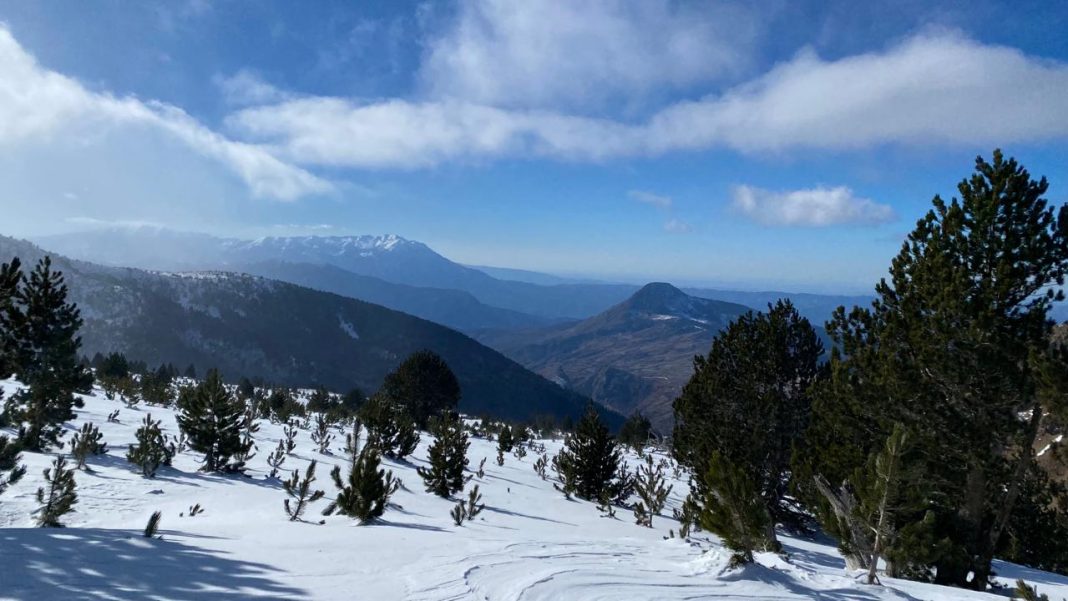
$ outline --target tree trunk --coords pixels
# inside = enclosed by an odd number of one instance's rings
[[[1042,415],[1042,408],[1036,402],[1021,446],[1014,470],[1003,501],[996,515],[986,540],[982,541],[984,545],[974,567],[975,576],[972,583],[977,590],[985,590],[992,568],[992,563],[997,546],[1012,514],[1029,467],[1033,458],[1033,446],[1040,426]]]
[[[855,517],[854,512],[856,505],[856,499],[848,490],[844,482],[838,491],[833,490],[827,480],[820,475],[816,475],[814,479],[817,489],[821,493],[831,506],[840,524],[849,535],[850,543],[850,551],[843,554],[849,570],[870,569],[870,561],[872,554],[871,544],[864,528]]]

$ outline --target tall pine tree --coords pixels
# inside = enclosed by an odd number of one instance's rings
[[[82,365],[79,358],[81,339],[78,335],[82,322],[77,305],[68,302],[68,290],[61,272],[52,270],[51,259],[45,256],[17,290],[13,304],[7,308],[4,327],[9,333],[16,375],[26,387],[15,394],[7,404],[8,418],[20,426],[20,438],[25,449],[39,451],[51,445],[60,445],[63,422],[75,418],[74,407],[82,407],[82,401],[73,393],[88,390],[92,383],[92,376]]]
[[[554,462],[561,478],[563,491],[567,494],[573,494],[585,500],[600,501],[617,497],[616,485],[620,480],[622,453],[591,403],[587,408],[572,434],[568,434],[564,447],[556,457]]]
[[[180,428],[188,436],[190,448],[204,454],[204,465],[202,469],[206,471],[240,470],[240,465],[227,466],[231,457],[243,451],[242,432],[245,426],[245,405],[225,386],[218,371],[213,369],[208,372],[206,379],[198,384],[184,405],[177,419]]]
[[[467,452],[469,445],[468,436],[458,415],[447,412],[430,421],[435,440],[428,449],[428,460],[430,465],[426,468],[419,468],[418,472],[425,482],[427,491],[442,497],[447,497],[462,490],[464,485],[464,470],[468,463]]]
[[[674,404],[676,423],[672,450],[679,463],[692,469],[699,492],[704,493],[707,486],[708,462],[714,453],[719,453],[723,461],[747,473],[757,488],[755,492],[774,521],[792,523],[800,519],[794,504],[787,501],[791,456],[794,445],[804,432],[812,408],[808,390],[820,373],[819,360],[824,348],[808,321],[801,317],[790,302],[780,300],[765,313],[748,313],[735,320],[715,339],[708,356],[695,358],[693,375]]]
[[[1059,288],[1068,269],[1068,207],[1052,208],[1044,197],[1048,186],[1044,178],[1034,182],[1026,170],[997,150],[990,162],[977,157],[974,175],[957,186],[961,197],[948,202],[936,196],[931,210],[918,223],[891,264],[890,277],[876,285],[877,298],[869,308],[838,309],[827,328],[837,344],[830,361],[830,378],[816,390],[812,426],[796,465],[800,485],[828,529],[836,528],[831,499],[821,500],[812,485],[821,478],[834,483],[847,481],[891,434],[897,422],[909,430],[925,461],[922,467],[932,488],[925,513],[903,512],[894,517],[896,531],[926,521],[926,534],[899,543],[898,561],[908,562],[913,573],[933,573],[936,582],[983,589],[988,585],[992,559],[1016,512],[1034,460],[1033,443],[1050,400],[1063,398],[1063,390],[1049,390],[1052,381],[1042,377],[1051,358],[1048,353],[1051,324],[1047,318],[1051,302],[1064,297]]]
[[[461,397],[461,389],[457,379],[445,361],[439,355],[427,350],[412,353],[395,371],[387,375],[379,392],[390,402],[405,407],[419,429],[425,429],[430,419],[443,411],[451,411],[455,410]]]

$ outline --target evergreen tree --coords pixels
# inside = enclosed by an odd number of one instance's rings
[[[138,465],[141,469],[143,476],[153,478],[160,466],[170,465],[175,451],[168,446],[160,428],[161,422],[152,420],[151,415],[147,414],[135,434],[137,442],[129,446],[126,458],[131,463]]]
[[[395,459],[403,459],[414,451],[420,439],[415,423],[404,407],[394,403],[381,394],[376,394],[364,404],[359,413],[360,420],[367,430],[367,444],[378,449],[380,453]]]
[[[267,456],[267,462],[271,469],[268,478],[272,479],[278,477],[278,471],[284,462],[287,455],[286,446],[286,442],[284,439],[280,439],[278,445],[272,453]]]
[[[11,485],[20,480],[25,473],[25,466],[19,463],[21,459],[20,453],[21,449],[17,441],[14,441],[5,436],[0,436],[0,495]]]
[[[392,495],[399,488],[400,482],[394,477],[392,472],[380,467],[380,456],[378,450],[367,444],[353,455],[347,480],[342,481],[340,466],[335,466],[331,472],[331,477],[338,490],[335,500],[322,513],[328,515],[337,512],[357,519],[363,524],[380,517],[384,512]]]
[[[563,492],[569,495],[574,494],[585,500],[598,501],[607,493],[611,497],[618,497],[618,483],[620,479],[622,453],[608,431],[591,403],[587,408],[572,434],[567,435],[564,447],[554,459],[554,464],[561,478]]]
[[[639,412],[631,415],[624,423],[620,430],[618,438],[619,442],[633,449],[636,453],[640,453],[649,440],[652,435],[652,426],[650,420]]]
[[[736,319],[715,339],[708,356],[695,358],[693,375],[674,404],[676,422],[672,451],[679,463],[694,470],[696,487],[701,491],[707,485],[702,478],[709,472],[707,463],[714,452],[755,479],[756,493],[775,521],[798,525],[802,517],[787,497],[792,449],[802,435],[812,409],[808,389],[820,374],[819,360],[823,346],[808,321],[800,316],[790,302],[780,300],[765,313],[748,313]]]
[[[139,383],[140,387],[140,394],[143,400],[147,403],[163,407],[169,407],[174,401],[174,393],[171,386],[172,379],[173,379],[165,365],[161,365],[157,370],[146,373],[141,378]]]
[[[57,456],[53,462],[52,467],[44,469],[44,478],[48,485],[47,492],[44,487],[38,488],[36,496],[37,502],[41,505],[37,511],[37,527],[62,527],[63,525],[59,520],[64,515],[73,511],[73,505],[77,503],[77,496],[75,490],[74,469],[68,469],[64,456]]]
[[[330,429],[330,424],[323,413],[318,413],[315,418],[314,425],[314,429],[311,434],[312,441],[318,446],[319,453],[323,454],[328,453],[330,443],[333,438]]]
[[[696,509],[698,521],[701,527],[719,536],[728,548],[736,552],[731,561],[734,565],[753,562],[753,551],[777,551],[781,548],[774,534],[774,525],[766,506],[759,495],[759,485],[741,468],[732,464],[720,452],[713,451],[707,463],[707,471],[703,478],[704,486],[691,494]]]
[[[95,425],[90,422],[86,422],[83,426],[80,431],[73,436],[71,447],[71,455],[76,460],[76,469],[86,469],[86,461],[89,456],[94,455],[101,455],[107,453],[107,444],[102,441],[103,435]]]
[[[835,343],[830,362],[830,379],[817,387],[811,428],[795,462],[802,492],[829,531],[838,528],[833,501],[815,481],[843,482],[865,463],[898,422],[909,430],[924,459],[922,469],[931,485],[926,511],[898,513],[893,528],[903,532],[910,524],[929,523],[927,534],[899,542],[898,556],[925,573],[933,572],[937,583],[985,589],[991,573],[991,561],[1016,513],[1034,460],[1033,444],[1044,414],[1063,399],[1063,383],[1043,377],[1064,359],[1048,354],[1051,324],[1047,318],[1051,302],[1064,297],[1060,289],[1068,266],[1068,207],[1052,208],[1046,199],[1047,181],[1032,181],[1027,171],[995,150],[992,163],[977,157],[975,175],[959,184],[960,198],[947,203],[936,195],[932,210],[918,223],[891,264],[890,278],[876,285],[877,298],[869,309],[837,310],[827,328]]]
[[[291,506],[290,499],[284,501],[285,512],[290,516],[290,521],[298,521],[309,504],[313,503],[323,497],[325,493],[321,490],[312,490],[311,486],[315,480],[315,471],[317,462],[313,460],[308,465],[303,479],[301,479],[298,470],[294,470],[290,478],[283,482],[283,488],[294,502]]]
[[[637,524],[652,528],[652,516],[658,515],[663,508],[674,485],[666,485],[666,479],[663,473],[663,467],[659,464],[654,466],[652,455],[646,455],[644,466],[639,466],[634,488],[640,500],[635,506],[634,511]]]
[[[77,306],[68,302],[68,290],[61,272],[53,271],[50,257],[44,257],[16,293],[14,306],[8,308],[5,328],[16,333],[13,343],[16,375],[28,387],[16,393],[8,403],[7,410],[10,419],[21,425],[20,438],[24,447],[29,450],[39,451],[51,445],[60,445],[59,438],[63,435],[62,422],[75,418],[74,407],[82,407],[82,402],[73,393],[88,390],[92,382],[91,376],[80,363],[78,352],[82,341],[77,333],[83,323]]]
[[[22,279],[21,262],[17,256],[9,263],[0,264],[0,378],[8,378],[16,369],[16,352],[22,333],[20,329],[23,324],[21,314],[16,305],[16,296]]]
[[[500,455],[513,451],[514,441],[512,429],[508,424],[502,424],[502,425],[498,434],[497,447]]]
[[[242,431],[245,426],[245,407],[224,385],[218,371],[213,369],[208,372],[206,379],[197,385],[188,407],[183,408],[177,419],[180,428],[188,436],[190,448],[204,454],[204,471],[216,471],[240,469],[240,465],[227,466],[232,456],[241,452],[243,448]]]
[[[430,351],[424,350],[412,354],[395,370],[386,376],[380,392],[388,401],[405,408],[419,429],[425,429],[431,417],[445,411],[455,411],[461,396],[461,392],[459,382],[445,361],[438,355]]]
[[[111,399],[117,390],[120,382],[130,377],[130,370],[129,363],[124,354],[114,352],[103,357],[96,367],[96,378],[103,389],[107,398]]]
[[[305,406],[307,411],[321,413],[325,413],[331,410],[334,403],[332,396],[325,388],[320,386],[314,390],[309,397]]]
[[[428,468],[418,468],[418,472],[425,482],[427,491],[442,497],[447,497],[462,490],[464,485],[464,470],[468,463],[467,454],[469,443],[467,434],[458,415],[447,412],[431,421],[431,431],[435,438],[428,451],[428,460],[430,464]]]

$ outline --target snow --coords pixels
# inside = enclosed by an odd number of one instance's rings
[[[359,340],[359,335],[354,325],[348,321],[342,316],[338,314],[339,324],[340,328],[350,337],[355,340]]]
[[[1037,456],[1042,456],[1051,449],[1053,445],[1061,443],[1063,439],[1063,435],[1057,435],[1052,442],[1044,446],[1037,454]]]
[[[994,600],[1001,596],[888,579],[882,588],[859,584],[829,541],[783,537],[789,559],[760,553],[755,564],[740,570],[726,570],[729,555],[714,538],[700,532],[691,542],[663,538],[679,525],[669,517],[657,516],[651,529],[635,526],[628,510],[617,509],[617,519],[603,518],[592,503],[566,499],[531,469],[536,453],[497,466],[495,442],[472,438],[469,454],[473,471],[486,456],[485,478],[475,478],[487,507],[476,520],[456,528],[448,514],[454,502],[425,493],[415,468],[424,464],[430,437],[424,436],[410,463],[384,461],[405,484],[380,523],[363,527],[343,516],[320,517],[326,499],[311,506],[304,523],[289,522],[281,507],[286,496],[277,480],[267,480],[266,457],[282,435],[282,426],[263,421],[256,437],[259,452],[250,462],[249,478],[198,473],[197,456],[188,450],[154,479],[145,479],[123,458],[145,413],[162,420],[166,433],[177,433],[173,411],[144,405],[131,409],[97,394],[87,397],[70,431],[91,420],[104,434],[110,453],[88,460],[92,471],[76,473],[78,502],[64,529],[33,529],[34,493],[53,454],[23,453],[29,474],[0,497],[0,599],[206,599],[217,601],[245,599],[400,600],[679,600],[683,599]],[[306,430],[299,433],[297,451],[283,464],[283,474],[319,460],[317,485],[332,499],[335,491],[328,474],[331,464],[344,464],[340,432],[331,446],[336,455],[317,454]],[[1022,576],[1054,599],[1068,597],[1068,578],[1001,563],[996,568],[1008,582]],[[139,536],[151,512],[162,510],[161,541]],[[678,506],[688,486],[678,481],[665,513]],[[205,513],[189,518],[189,506],[200,503]],[[106,414],[120,408],[119,423],[107,423]],[[556,453],[561,442],[544,440],[548,453]],[[0,381],[8,395],[18,387],[16,381]]]

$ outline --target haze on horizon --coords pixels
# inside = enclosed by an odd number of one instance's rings
[[[104,227],[144,224],[235,237],[393,233],[425,243],[453,261],[619,281],[668,280],[677,283],[844,293],[867,293],[935,194],[952,197],[957,182],[971,173],[974,157],[1001,147],[1036,175],[1049,178],[1051,202],[1068,202],[1068,113],[1063,108],[1068,79],[1068,6],[1059,3],[839,2],[594,1],[578,3],[462,0],[443,4],[321,3],[312,11],[284,2],[191,2],[102,3],[73,20],[65,3],[0,2],[0,175],[5,184],[0,234],[30,237]]]

